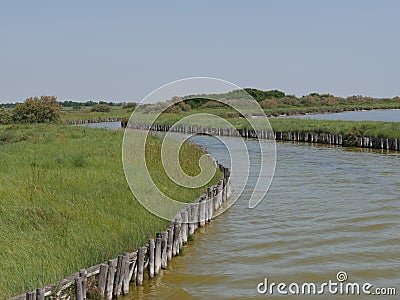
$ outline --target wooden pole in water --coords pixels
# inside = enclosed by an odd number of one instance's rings
[[[155,245],[155,255],[154,270],[154,274],[157,275],[158,275],[161,268],[161,261],[162,243],[162,235],[161,233],[157,233],[157,235]]]
[[[172,258],[173,254],[173,243],[174,229],[173,225],[172,227],[170,226],[167,231],[168,233],[167,250],[167,259],[169,262]]]
[[[141,286],[143,282],[144,264],[144,256],[146,249],[146,247],[140,247],[137,254],[137,272],[136,285]]]
[[[200,214],[199,226],[201,227],[205,226],[205,214],[206,210],[205,201],[202,199],[199,203],[199,211],[200,209],[199,216]]]
[[[123,279],[122,291],[123,295],[128,295],[130,287],[130,282],[134,273],[135,263],[132,263],[131,265],[130,258],[130,254],[127,252],[124,253],[125,259],[125,275]]]
[[[148,268],[149,272],[149,277],[151,280],[154,276],[154,264],[155,258],[154,259],[155,250],[155,242],[153,238],[150,238],[149,241],[149,246],[148,250],[149,250],[148,254],[149,260]]]
[[[166,269],[167,265],[168,258],[167,258],[168,240],[168,231],[164,232],[162,232],[162,245],[161,262],[161,267],[162,269]]]
[[[188,212],[189,211],[185,210],[181,213],[182,219],[182,223],[181,227],[182,235],[182,244],[186,244],[188,240],[188,224],[189,220],[188,216]]]

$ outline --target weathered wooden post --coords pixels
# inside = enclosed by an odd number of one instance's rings
[[[167,265],[168,258],[167,258],[168,240],[168,231],[164,232],[162,232],[162,245],[161,262],[161,267],[162,269],[166,269]]]
[[[130,253],[126,252],[124,253],[125,259],[125,275],[123,279],[122,291],[123,295],[128,295],[130,287],[130,282],[134,273],[135,265],[134,263],[131,264],[130,260],[131,258]]]
[[[204,227],[205,225],[206,204],[204,200],[202,198],[199,203],[199,225],[200,227]]]
[[[186,244],[188,240],[188,226],[189,220],[188,216],[188,212],[186,209],[181,213],[182,219],[181,231],[182,233],[182,244]]]
[[[144,257],[146,249],[146,247],[142,247],[138,249],[137,258],[137,270],[136,285],[141,286],[143,282],[144,266]]]
[[[157,275],[158,275],[161,268],[161,262],[162,244],[162,235],[161,233],[157,233],[156,237],[155,248],[155,253],[154,270],[154,274]]]
[[[36,295],[35,291],[30,291],[26,293],[26,300],[34,300],[36,299]]]
[[[107,300],[111,300],[112,298],[113,289],[115,272],[116,271],[115,268],[113,260],[109,260],[108,263],[107,281],[106,290],[106,298]]]
[[[126,265],[126,256],[122,255],[119,255],[117,261],[117,265],[114,282],[113,291],[113,297],[116,298],[120,297],[124,278],[125,277]]]
[[[154,256],[155,252],[155,242],[153,238],[150,238],[149,241],[148,255],[149,259],[148,269],[149,271],[149,277],[151,280],[154,276],[154,264],[155,260]]]
[[[79,276],[81,277],[82,281],[82,296],[84,300],[86,299],[87,289],[87,270],[83,269],[79,272]]]
[[[168,233],[167,250],[167,259],[168,261],[172,259],[173,253],[173,243],[174,237],[173,239],[174,233],[174,229],[173,225],[169,227],[167,231]]]
[[[104,296],[105,294],[107,278],[108,266],[107,264],[101,264],[100,266],[100,270],[98,280],[98,285],[99,291],[101,296]]]
[[[45,298],[45,289],[43,288],[39,288],[37,289],[36,290],[36,300],[44,300]]]
[[[76,300],[84,300],[83,296],[82,285],[82,279],[79,275],[79,277],[75,278],[75,294]]]
[[[172,254],[173,256],[177,256],[179,254],[180,236],[180,230],[178,221],[177,220],[174,222],[174,226],[173,243]]]
[[[207,191],[207,198],[208,204],[207,202],[208,216],[208,221],[212,221],[211,220],[213,216],[213,204],[214,206],[213,199],[213,190],[212,188],[208,188]]]

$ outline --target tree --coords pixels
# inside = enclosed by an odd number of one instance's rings
[[[14,122],[19,123],[35,123],[58,122],[61,120],[61,106],[56,97],[54,96],[41,96],[40,98],[36,97],[31,97],[26,99],[24,103],[18,103],[12,113],[12,118]]]

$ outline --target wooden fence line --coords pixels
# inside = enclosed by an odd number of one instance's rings
[[[191,134],[204,134],[235,137],[266,139],[273,139],[283,141],[292,141],[324,144],[342,146],[352,146],[364,148],[400,151],[400,139],[394,138],[353,137],[350,137],[351,140],[347,140],[340,134],[335,134],[316,132],[284,132],[268,130],[252,130],[244,128],[243,129],[225,128],[217,128],[197,126],[181,125],[143,124],[132,124],[123,119],[120,126],[134,129],[167,132],[167,131]]]
[[[56,283],[10,298],[10,300],[25,300],[65,299],[72,294],[72,299],[85,300],[90,292],[88,282],[92,283],[90,288],[93,289],[93,280],[98,293],[107,300],[116,299],[122,295],[128,295],[132,282],[138,286],[142,285],[147,273],[150,281],[162,269],[166,269],[169,261],[180,253],[183,245],[189,240],[189,236],[194,234],[196,230],[212,220],[214,211],[218,210],[231,195],[232,190],[230,176],[230,170],[222,165],[216,163],[224,175],[222,179],[215,185],[207,189],[205,193],[191,203],[187,205],[178,213],[165,231],[157,233],[155,238],[150,238],[148,244],[131,253],[125,252],[116,258],[80,271]]]
[[[95,118],[83,120],[68,120],[64,121],[65,124],[70,125],[76,125],[94,123],[113,122],[122,122],[125,118],[120,117],[116,117],[114,118]]]

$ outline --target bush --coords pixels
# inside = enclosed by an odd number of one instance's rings
[[[91,112],[109,112],[111,111],[111,107],[109,105],[105,104],[95,104],[93,107],[92,105]]]
[[[138,103],[133,102],[129,102],[124,104],[123,104],[122,108],[125,109],[132,109],[136,108],[137,104]]]
[[[12,113],[12,120],[17,123],[35,123],[58,122],[61,120],[61,106],[56,97],[54,96],[41,96],[40,98],[36,97],[31,97],[26,99],[24,103],[17,104],[15,108]]]
[[[3,108],[1,108],[0,111],[0,124],[10,124],[12,121],[12,115],[10,111]]]

